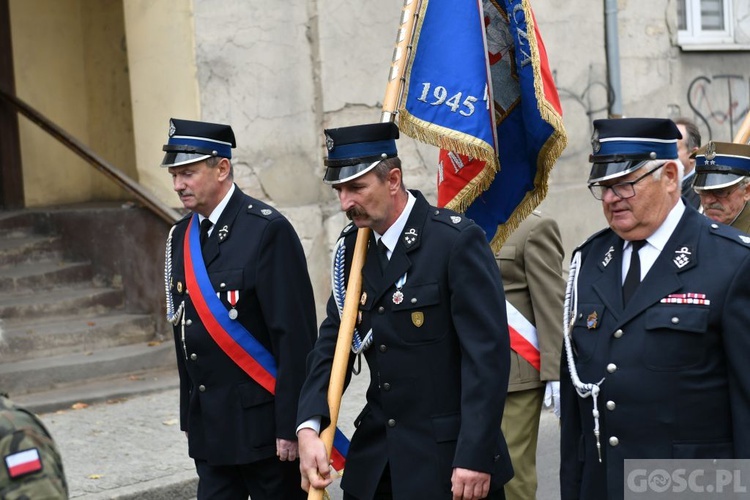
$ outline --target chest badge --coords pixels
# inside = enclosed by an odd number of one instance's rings
[[[412,322],[415,326],[419,328],[420,327],[424,324],[424,313],[420,311],[416,311],[411,313],[411,318]]]
[[[596,329],[598,325],[598,316],[596,311],[595,311],[588,315],[586,322],[586,325],[588,329]]]

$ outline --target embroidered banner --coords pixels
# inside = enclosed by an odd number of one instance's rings
[[[399,127],[408,135],[442,148],[438,169],[438,204],[466,214],[483,228],[495,252],[518,225],[546,197],[550,171],[568,142],[563,125],[561,105],[547,61],[547,55],[528,0],[423,0],[420,11],[422,21],[418,24],[411,61],[406,74],[407,88],[399,115]],[[486,157],[486,148],[476,148],[477,143],[495,146],[492,158]],[[451,44],[443,43],[444,36],[450,36]]]

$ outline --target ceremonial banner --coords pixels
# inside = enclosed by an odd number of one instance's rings
[[[528,0],[422,0],[421,21],[417,28],[411,63],[407,70],[403,109],[399,110],[399,126],[406,134],[441,148],[438,176],[438,204],[466,214],[483,228],[494,250],[498,249],[513,230],[546,197],[551,169],[567,144],[559,99],[547,61],[547,55]],[[497,138],[493,158],[487,158],[482,144],[494,145],[493,134]],[[481,13],[482,23],[477,23],[475,17]]]

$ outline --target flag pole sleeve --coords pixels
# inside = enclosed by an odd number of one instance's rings
[[[330,424],[321,432],[321,438],[326,448],[328,458],[331,454],[347,370],[362,283],[361,271],[366,259],[367,246],[370,236],[370,228],[360,228],[358,231],[347,286],[347,291],[333,359],[327,396],[330,415]],[[403,89],[403,80],[415,24],[415,18],[422,0],[404,0],[401,18],[382,109],[381,122],[395,122],[395,115]],[[324,490],[309,487],[308,500],[322,500]]]
[[[734,138],[733,142],[735,143],[746,144],[750,143],[750,112],[748,112],[745,117],[737,133]]]

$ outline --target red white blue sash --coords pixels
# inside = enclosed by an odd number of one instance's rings
[[[217,295],[210,281],[201,250],[198,215],[194,214],[189,223],[184,240],[184,262],[187,290],[197,313],[206,329],[213,339],[228,356],[254,380],[271,393],[275,395],[277,368],[274,357],[240,322],[230,319],[226,308]],[[333,465],[336,470],[342,470],[349,442],[340,430],[336,429],[332,454]]]
[[[510,340],[510,347],[538,371],[541,369],[541,363],[537,331],[535,327],[509,302],[506,299],[506,307]]]

